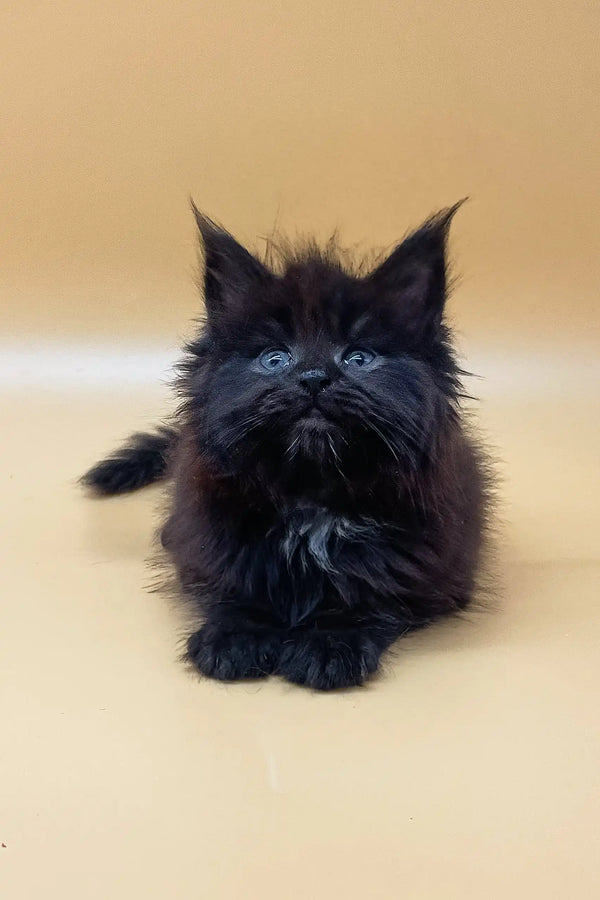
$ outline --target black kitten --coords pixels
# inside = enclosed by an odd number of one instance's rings
[[[204,247],[206,322],[181,367],[179,389],[184,399],[174,429],[163,429],[156,435],[135,435],[123,449],[88,472],[83,481],[105,495],[134,490],[169,473],[174,485],[170,516],[161,539],[175,563],[183,592],[196,606],[205,624],[188,640],[188,657],[203,674],[229,681],[278,674],[291,681],[324,690],[360,684],[378,668],[381,653],[402,634],[465,607],[473,596],[490,494],[486,462],[461,420],[459,373],[444,315],[447,286],[445,251],[448,227],[458,205],[429,219],[368,275],[352,274],[331,249],[320,251],[314,244],[284,256],[277,271],[265,265],[194,208]]]

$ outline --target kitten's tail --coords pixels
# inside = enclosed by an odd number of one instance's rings
[[[178,433],[175,429],[163,426],[157,429],[156,433],[137,433],[132,435],[123,446],[95,465],[81,478],[81,483],[90,488],[97,494],[107,496],[134,491],[159,480],[166,475],[169,457],[178,437]]]

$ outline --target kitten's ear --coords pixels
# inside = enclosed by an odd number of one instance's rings
[[[274,277],[265,266],[240,244],[226,231],[198,210],[191,200],[192,210],[196,220],[203,244],[205,265],[204,282],[204,291],[206,307],[209,317],[241,307],[246,303],[253,290],[262,287]]]
[[[368,278],[375,288],[380,299],[387,304],[393,304],[401,325],[417,339],[423,339],[434,336],[442,320],[447,288],[446,244],[450,224],[455,213],[465,201],[461,200],[453,206],[434,215],[396,247],[382,264]]]

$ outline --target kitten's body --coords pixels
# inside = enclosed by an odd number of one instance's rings
[[[323,689],[360,684],[377,668],[381,652],[404,633],[466,606],[472,598],[485,525],[488,485],[484,458],[466,431],[459,411],[460,383],[443,314],[446,291],[445,242],[452,209],[432,219],[400,245],[383,264],[367,277],[353,277],[335,260],[312,247],[274,274],[196,210],[205,248],[207,323],[182,364],[179,388],[183,399],[175,430],[136,438],[128,447],[87,474],[86,481],[105,494],[131,489],[163,475],[168,457],[173,483],[172,510],[163,531],[163,543],[176,565],[183,592],[196,605],[205,623],[189,640],[188,656],[205,675],[228,680],[277,673],[292,681]]]

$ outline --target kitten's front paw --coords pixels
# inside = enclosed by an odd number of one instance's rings
[[[187,657],[205,676],[224,681],[265,677],[273,672],[277,665],[281,649],[281,636],[275,631],[247,631],[233,632],[215,625],[206,625],[189,638],[187,646]]]
[[[277,672],[289,681],[319,690],[329,690],[354,686],[362,684],[378,667],[381,650],[371,638],[358,631],[344,630],[303,633],[284,643],[281,659]]]

